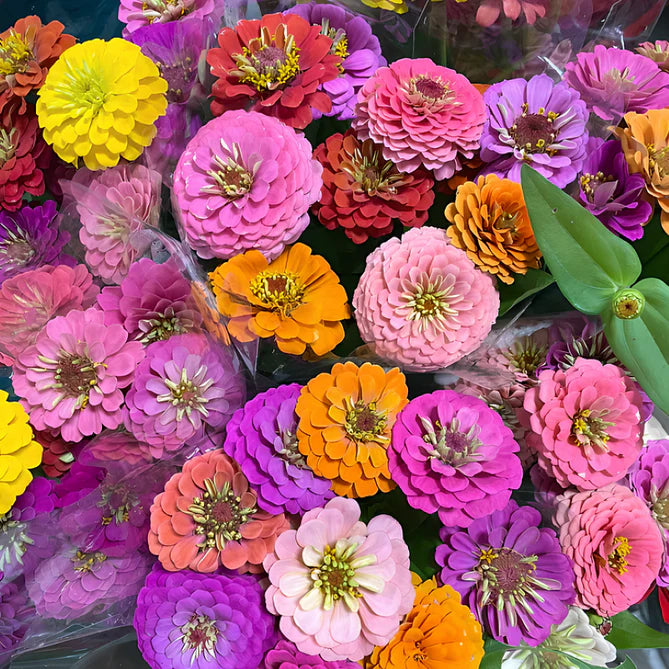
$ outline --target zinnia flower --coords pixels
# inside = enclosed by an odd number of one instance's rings
[[[56,436],[49,431],[44,431],[35,433],[35,439],[43,448],[41,467],[46,476],[53,478],[59,478],[69,471],[75,461],[75,455],[73,452],[74,444],[64,441],[61,436]]]
[[[506,507],[476,521],[465,531],[443,527],[440,533],[443,544],[436,549],[436,560],[443,568],[440,574],[441,581],[457,590],[488,633],[497,640],[515,647],[522,641],[533,647],[547,639],[553,624],[560,624],[567,614],[567,606],[574,601],[573,573],[570,561],[562,552],[554,530],[540,527],[541,515],[537,510],[528,506],[520,507],[511,500]]]
[[[361,664],[351,662],[344,660],[325,661],[320,656],[308,654],[299,651],[292,642],[282,639],[275,645],[274,649],[270,650],[264,658],[264,663],[258,669],[359,669]]]
[[[173,195],[181,212],[181,221],[189,243],[202,258],[229,258],[245,250],[256,249],[270,259],[279,255],[287,244],[295,241],[309,224],[309,206],[318,199],[322,183],[320,163],[312,159],[311,145],[308,140],[276,120],[254,112],[230,111],[204,125],[189,143],[178,162],[174,177]]]
[[[388,450],[388,459],[391,476],[405,494],[410,505],[429,514],[438,512],[443,525],[467,527],[474,521],[506,506],[513,491],[521,485],[523,470],[517,454],[519,448],[510,429],[505,426],[500,416],[480,399],[448,390],[440,390],[414,399],[399,413],[392,431],[392,438]]]
[[[223,448],[229,457],[239,464],[243,473],[257,492],[259,506],[267,512],[277,514],[283,512],[302,515],[306,511],[321,506],[334,495],[330,490],[330,481],[315,475],[298,449],[297,432],[298,419],[295,408],[301,389],[300,384],[291,384],[270,389],[257,395],[235,413],[226,428],[226,437]]]
[[[319,357],[333,350],[344,338],[344,330],[341,321],[350,318],[350,311],[345,290],[325,259],[312,253],[310,247],[298,242],[284,251],[276,260],[269,262],[261,252],[254,250],[238,255],[218,267],[210,276],[219,311],[228,320],[228,328],[231,335],[242,343],[259,338],[274,338],[277,346],[284,353],[302,355],[308,348]]]
[[[20,100],[20,113],[24,113],[26,108],[25,97],[32,91],[41,87],[49,69],[64,51],[76,43],[75,37],[63,33],[64,25],[58,21],[52,21],[44,26],[39,17],[32,15],[20,19],[10,28],[0,33],[0,112],[9,101]]]
[[[160,77],[156,65],[135,45],[123,39],[115,38],[109,41],[96,39],[77,44],[66,51],[51,68],[38,94],[37,113],[44,137],[61,159],[78,167],[80,157],[89,169],[96,170],[114,166],[123,158],[135,161],[157,133],[154,123],[158,117],[165,113],[167,82]]]
[[[135,31],[146,26],[158,25],[171,22],[190,23],[193,18],[205,17],[212,13],[215,7],[215,0],[120,0],[120,5],[118,11],[118,18],[120,22],[126,24],[123,29],[123,37],[135,42]]]
[[[171,259],[161,265],[148,258],[143,258],[129,266],[128,273],[119,286],[105,287],[97,298],[98,304],[104,313],[104,322],[108,325],[114,323],[120,324],[128,331],[130,339],[135,339],[147,344],[198,329],[202,320],[191,293],[191,285],[187,278],[180,272],[175,260]]]
[[[72,268],[64,265],[46,266],[26,272],[5,280],[0,286],[0,344],[13,358],[17,358],[20,353],[35,342],[37,336],[42,329],[53,317],[65,315],[74,309],[85,309],[93,304],[99,291],[98,287],[93,284],[93,278],[84,265],[78,265]]]
[[[23,580],[11,582],[4,581],[0,583],[0,664],[4,665],[8,663],[16,649],[21,643],[35,617],[35,609],[27,594]]]
[[[215,572],[220,566],[243,571],[259,572],[264,558],[273,549],[278,536],[290,527],[284,514],[272,515],[257,508],[257,495],[250,488],[238,465],[220,451],[211,451],[187,460],[181,472],[174,475],[166,484],[164,492],[157,495],[151,508],[151,525],[148,538],[149,548],[166,570],[175,571],[188,568],[199,572]]]
[[[299,452],[306,458],[307,465],[318,475],[331,480],[334,493],[341,496],[354,497],[366,497],[380,492],[387,492],[393,488],[388,463],[387,451],[391,438],[391,432],[398,413],[407,403],[408,390],[404,376],[396,367],[387,372],[380,366],[365,362],[360,368],[354,362],[336,363],[329,373],[323,373],[310,380],[302,390],[295,409],[299,419],[297,434]]]
[[[455,201],[446,207],[446,217],[452,225],[446,231],[453,245],[467,252],[468,257],[483,271],[494,275],[504,283],[511,284],[515,280],[513,274],[525,274],[529,268],[539,268],[541,255],[534,236],[520,185],[507,179],[502,179],[492,174],[478,179],[478,183],[468,182],[458,188]]]
[[[588,114],[585,102],[581,100],[579,94],[562,81],[555,85],[548,75],[542,74],[533,77],[527,81],[521,78],[506,80],[492,85],[483,95],[488,114],[481,139],[480,157],[486,164],[484,173],[493,173],[519,183],[521,164],[527,164],[561,188],[571,183],[580,171],[585,158],[588,135],[586,125]]]
[[[233,28],[223,27],[218,36],[219,48],[210,49],[206,59],[216,80],[213,84],[211,110],[216,117],[227,110],[246,108],[276,117],[287,125],[296,128],[305,128],[313,119],[312,108],[326,114],[332,110],[332,103],[326,92],[321,89],[322,84],[338,78],[342,56],[331,52],[333,41],[329,36],[321,34],[320,27],[311,25],[298,14],[267,14],[260,20],[242,20]]]
[[[139,648],[145,660],[155,669],[259,669],[264,653],[274,640],[274,620],[263,606],[263,589],[253,576],[229,573],[200,574],[190,571],[168,572],[155,563],[139,593],[133,622],[137,635]]]
[[[563,487],[574,486],[580,490],[592,490],[620,480],[637,458],[642,448],[641,419],[642,398],[634,383],[620,367],[593,360],[580,359],[566,371],[544,371],[539,374],[539,386],[527,391],[524,401],[524,412],[518,417],[531,430],[526,437],[528,445],[538,452],[538,464]]]
[[[558,497],[554,520],[558,528],[562,551],[571,559],[573,566],[569,573],[574,573],[577,595],[576,604],[582,608],[592,608],[601,616],[612,616],[641,601],[655,580],[662,565],[664,545],[660,530],[645,503],[624,486],[612,484],[599,489],[582,492],[569,491]]]
[[[636,48],[636,52],[656,62],[661,70],[665,72],[669,72],[669,41],[663,40],[658,40],[653,43],[649,42],[642,43]]]
[[[414,597],[409,568],[409,551],[403,539],[401,525],[388,515],[375,516],[366,524],[360,521],[360,508],[355,500],[337,497],[328,502],[323,509],[313,509],[305,514],[298,530],[288,530],[279,537],[275,550],[265,558],[263,565],[269,576],[270,585],[266,592],[266,602],[269,612],[280,616],[280,629],[284,636],[293,642],[301,652],[314,655],[319,654],[325,660],[359,660],[370,653],[375,645],[385,645],[398,631],[402,617],[411,609]]]
[[[123,388],[130,385],[137,365],[145,356],[140,342],[128,342],[128,333],[119,325],[104,326],[102,311],[92,308],[83,311],[73,310],[66,315],[53,318],[39,334],[34,344],[23,351],[16,363],[13,380],[14,387],[30,417],[31,422],[37,430],[60,429],[63,439],[77,443],[87,436],[99,433],[105,427],[113,429],[122,423]]]
[[[65,508],[79,501],[98,488],[100,484],[104,479],[107,471],[102,467],[83,464],[79,461],[75,461],[70,469],[60,480],[54,489],[54,493],[56,497],[56,508]]]
[[[428,211],[434,200],[433,179],[425,170],[419,169],[411,174],[401,173],[393,163],[381,157],[381,147],[373,144],[372,140],[360,141],[350,129],[345,135],[337,134],[331,135],[326,141],[315,149],[314,156],[323,166],[323,186],[319,201],[313,207],[320,221],[328,229],[343,228],[346,236],[356,243],[363,243],[371,237],[378,237],[390,234],[396,221],[407,227],[419,227],[427,221]]]
[[[408,8],[404,0],[361,0],[362,4],[371,7],[391,11],[401,15],[407,12]]]
[[[650,59],[627,50],[597,44],[592,52],[581,52],[577,54],[576,61],[567,63],[563,79],[578,92],[587,105],[589,110],[606,121],[617,121],[626,112],[644,112],[669,106],[669,74],[661,71],[657,64]]]
[[[356,320],[362,339],[373,346],[377,355],[413,371],[436,371],[456,361],[475,350],[488,334],[496,318],[499,306],[499,297],[490,276],[479,271],[465,253],[448,242],[445,231],[430,226],[407,231],[401,239],[390,238],[367,257],[365,270],[354,293],[353,302]]]
[[[150,446],[134,438],[134,436],[123,429],[119,429],[112,432],[107,431],[90,442],[82,454],[82,459],[86,462],[90,461],[110,467],[121,465],[122,470],[128,467],[132,470],[135,466],[154,462]],[[160,472],[160,466],[153,471]]]
[[[415,59],[402,59],[379,69],[365,84],[359,94],[353,126],[360,140],[371,139],[382,146],[383,158],[392,161],[402,172],[412,172],[422,165],[433,172],[438,180],[448,179],[459,170],[464,159],[471,159],[478,148],[485,117],[485,109],[481,95],[465,77],[448,68],[437,65],[428,58]]]
[[[485,28],[492,26],[502,14],[513,21],[518,20],[522,15],[528,25],[534,25],[537,19],[545,17],[550,4],[544,0],[483,0],[479,6],[476,15],[476,23]]]

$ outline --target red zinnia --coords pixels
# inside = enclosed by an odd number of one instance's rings
[[[214,99],[211,104],[212,113],[217,116],[230,109],[247,108],[249,101],[251,110],[274,116],[293,128],[305,128],[312,119],[312,107],[323,113],[330,112],[332,104],[327,94],[319,89],[320,85],[339,76],[340,56],[330,53],[332,38],[321,34],[321,26],[312,26],[299,15],[268,14],[260,20],[243,20],[234,28],[223,28],[217,37],[220,48],[209,49],[207,58],[212,74],[218,78],[211,89]]]
[[[337,133],[315,149],[314,156],[323,166],[323,185],[320,201],[313,206],[320,221],[326,228],[333,230],[338,226],[343,228],[347,236],[356,243],[363,243],[371,237],[378,237],[392,233],[393,221],[399,221],[406,227],[421,227],[428,218],[428,210],[434,201],[433,180],[429,173],[421,168],[410,174],[400,172],[393,162],[383,159],[380,148],[370,140],[360,141],[350,129],[344,135]]]

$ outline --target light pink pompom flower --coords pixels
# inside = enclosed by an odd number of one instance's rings
[[[524,400],[524,409],[519,414],[520,422],[531,430],[526,436],[527,445],[538,453],[538,464],[564,488],[573,486],[581,490],[592,490],[620,480],[637,458],[642,448],[641,409],[643,400],[638,388],[620,367],[591,359],[577,359],[575,365],[565,371],[546,370],[539,374],[538,386],[527,391]]]
[[[130,384],[137,366],[144,356],[141,342],[128,342],[128,332],[120,325],[105,326],[103,312],[93,308],[83,311],[75,310],[51,320],[37,337],[35,344],[29,347],[18,357],[13,380],[14,388],[30,418],[31,424],[38,430],[59,430],[65,441],[78,442],[87,436],[99,433],[104,427],[114,429],[122,423],[123,389]]]
[[[498,313],[499,297],[490,275],[479,271],[465,253],[451,244],[444,231],[430,226],[407,231],[401,239],[393,238],[385,242],[367,257],[366,268],[355,291],[353,299],[356,321],[364,342],[373,345],[377,355],[411,371],[437,371],[474,351],[489,333]]]
[[[355,500],[338,497],[329,501],[324,507],[311,510],[304,515],[298,530],[287,530],[278,537],[273,551],[265,559],[263,565],[269,576],[270,585],[266,592],[266,604],[270,613],[280,616],[280,628],[283,635],[294,643],[301,652],[319,656],[328,661],[361,659],[372,651],[373,647],[386,645],[398,630],[402,618],[412,608],[414,596],[409,567],[409,550],[403,539],[401,525],[388,515],[377,516],[367,524],[360,521],[360,507]]]
[[[556,498],[554,522],[558,529],[560,543],[563,551],[573,562],[577,595],[576,604],[585,609],[592,608],[601,616],[612,616],[639,602],[656,579],[662,563],[664,547],[660,530],[646,504],[623,485],[612,484],[597,490],[582,492],[567,492]]]
[[[380,67],[359,92],[353,126],[360,140],[371,139],[381,145],[384,158],[393,162],[401,172],[413,172],[422,165],[433,172],[438,180],[448,179],[462,167],[461,159],[471,159],[478,148],[485,119],[485,108],[482,96],[464,76],[448,68],[440,66],[428,58],[399,60],[386,67]]]

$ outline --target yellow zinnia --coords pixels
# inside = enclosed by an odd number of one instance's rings
[[[404,1],[405,0],[361,0],[364,5],[373,8],[378,8],[394,12],[398,14],[403,14],[408,11],[408,7]]]
[[[29,470],[39,465],[42,458],[42,446],[33,440],[33,431],[28,422],[29,418],[22,406],[17,402],[9,402],[7,393],[0,390],[0,514],[5,514],[11,509],[18,495],[23,493],[33,477]]]
[[[165,113],[167,105],[166,92],[169,85],[160,76],[158,68],[135,44],[118,38],[107,41],[96,39],[75,45],[65,51],[51,68],[38,94],[37,111],[39,124],[43,129],[43,136],[61,159],[77,166],[81,157],[88,169],[97,170],[115,166],[121,157],[131,161],[137,159],[156,134],[155,121]]]

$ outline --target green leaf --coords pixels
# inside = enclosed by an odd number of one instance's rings
[[[627,610],[612,617],[612,629],[605,639],[620,649],[666,648],[669,647],[669,635],[654,630],[643,623],[631,613]]]
[[[561,291],[574,307],[587,314],[597,314],[604,310],[617,290],[631,285],[640,276],[641,264],[636,253],[631,245],[611,232],[572,198],[527,165],[521,167],[521,183],[533,230],[543,256]]]
[[[500,669],[504,653],[514,649],[490,638],[486,638],[484,645],[484,655],[478,669]]]
[[[525,275],[516,275],[514,282],[509,285],[499,283],[500,303],[499,317],[504,314],[517,304],[526,298],[540,291],[554,283],[554,278],[546,272],[536,269],[529,269]]]
[[[580,669],[596,669],[596,665],[592,665],[574,657],[566,653],[558,653],[569,660],[572,664]],[[615,667],[615,669],[636,669],[636,666],[630,657],[626,657],[626,659],[620,664]]]
[[[632,243],[642,263],[642,278],[653,277],[669,282],[669,262],[667,258],[669,254],[669,236],[662,227],[660,221],[660,208],[644,228],[643,238]]]

